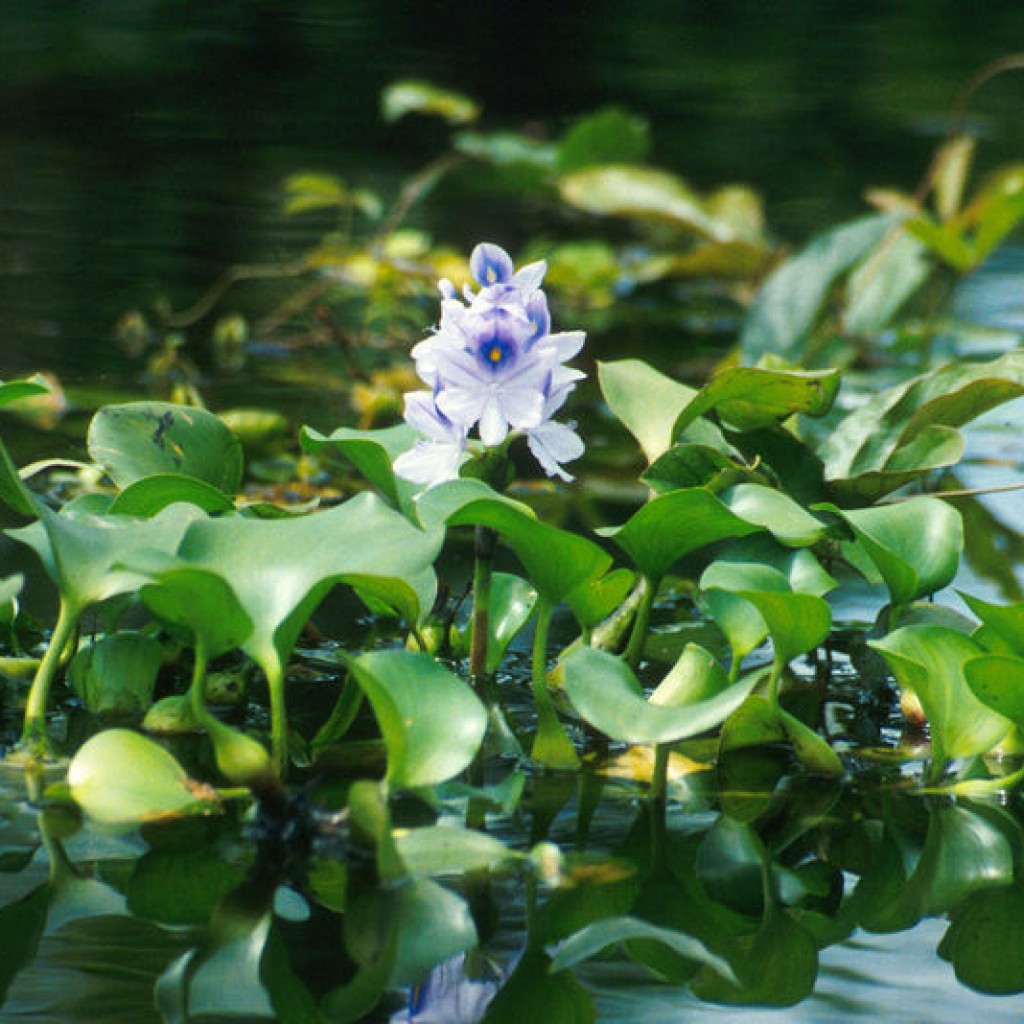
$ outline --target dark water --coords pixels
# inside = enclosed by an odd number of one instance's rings
[[[516,128],[533,122],[559,131],[571,117],[612,102],[650,119],[654,160],[703,186],[749,180],[765,193],[770,223],[782,237],[798,240],[817,227],[861,209],[863,187],[884,182],[910,188],[922,172],[957,88],[973,71],[1024,38],[1024,7],[1006,3],[980,13],[959,0],[921,0],[897,4],[792,0],[703,4],[653,0],[637,5],[611,2],[450,6],[382,0],[255,0],[242,4],[200,5],[168,0],[114,0],[100,5],[5,0],[0,16],[0,377],[48,367],[76,377],[118,371],[122,359],[111,341],[112,325],[123,310],[166,298],[175,308],[190,303],[228,264],[288,258],[300,250],[310,229],[279,215],[279,182],[296,169],[319,168],[388,191],[400,177],[442,151],[447,129],[427,119],[384,126],[376,113],[380,89],[397,78],[422,77],[468,92],[484,102],[484,128]],[[438,236],[464,247],[484,235],[499,238],[512,249],[550,221],[547,213],[503,209],[499,203],[441,196],[419,215]],[[1024,108],[1024,74],[990,83],[972,106],[972,128],[983,140],[981,163],[991,165],[1014,157]]]

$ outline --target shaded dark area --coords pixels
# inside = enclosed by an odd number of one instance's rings
[[[650,118],[655,163],[670,167],[703,187],[734,180],[753,182],[766,196],[771,225],[792,239],[861,208],[861,191],[871,183],[913,184],[922,171],[957,87],[970,73],[1024,35],[1024,10],[1008,5],[981,18],[960,3],[828,4],[738,2],[713,6],[667,2],[500,6],[274,0],[216,7],[177,2],[121,2],[89,7],[12,0],[0,12],[0,293],[4,377],[49,365],[73,376],[118,365],[110,326],[123,309],[165,295],[175,304],[191,301],[225,265],[294,254],[304,229],[279,216],[278,182],[295,169],[318,168],[385,189],[439,152],[448,134],[440,124],[415,119],[387,127],[378,117],[379,90],[398,77],[420,77],[473,94],[483,102],[486,129],[538,124],[559,131],[571,117],[614,102]],[[1024,103],[1024,87],[1011,76],[989,87],[975,101],[973,129],[986,140],[981,160],[988,166],[1010,157]],[[444,195],[418,215],[458,246],[490,233],[515,246],[523,223],[483,197],[468,214]]]

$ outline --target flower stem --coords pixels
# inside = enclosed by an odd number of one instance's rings
[[[45,759],[53,754],[46,731],[46,711],[50,689],[63,655],[74,634],[80,615],[80,610],[61,599],[57,621],[48,646],[31,685],[26,705],[20,748],[20,752],[33,759]]]
[[[475,530],[474,552],[475,556],[473,588],[473,614],[472,618],[469,671],[472,684],[478,692],[482,689],[487,673],[488,650],[490,626],[491,585],[497,533],[489,527],[477,526]]]

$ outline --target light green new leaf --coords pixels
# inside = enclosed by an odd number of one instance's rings
[[[984,705],[1013,722],[1019,727],[1024,726],[1024,658],[997,654],[983,654],[964,663],[964,676],[971,691]]]
[[[208,810],[210,805],[203,805],[189,786],[185,771],[169,752],[151,740],[129,730],[111,729],[97,734],[83,744],[68,766],[67,782],[73,798],[92,819],[105,824],[129,826],[170,815],[177,815],[193,809]]]
[[[510,848],[499,839],[478,831],[454,826],[431,826],[396,832],[395,839],[399,854],[410,875],[421,877],[443,877],[500,870],[525,859],[526,855]]]
[[[217,487],[197,478],[178,473],[157,473],[138,480],[124,488],[111,505],[109,510],[112,514],[127,515],[148,518],[158,513],[171,504],[186,503],[197,506],[207,513],[214,514],[234,511],[233,499]]]
[[[977,643],[961,633],[946,627],[924,625],[899,628],[880,640],[870,641],[869,645],[885,657],[899,685],[913,691],[920,701],[931,730],[934,763],[940,768],[948,760],[985,754],[1010,731],[1011,722],[978,700],[965,679],[965,666],[984,653]]]
[[[722,493],[721,499],[732,512],[744,520],[766,529],[782,544],[791,547],[805,547],[817,543],[824,535],[828,528],[825,524],[806,511],[791,498],[779,490],[757,484],[749,483],[738,485]]]
[[[216,416],[206,410],[163,402],[147,401],[106,406],[98,411],[90,424],[87,442],[90,455],[104,469],[119,488],[123,488],[147,476],[164,473],[176,473],[197,478],[230,495],[235,494],[241,483],[243,464],[241,444],[226,425]]]
[[[396,789],[436,785],[452,777],[468,766],[479,748],[486,730],[487,714],[483,705],[466,683],[426,655],[398,650],[368,653],[350,661],[355,677],[371,703],[387,748],[387,782]]]
[[[141,633],[123,631],[99,637],[80,649],[75,655],[68,670],[68,682],[85,707],[94,714],[142,715],[152,703],[158,674],[163,660],[163,648],[156,638]]]
[[[566,600],[583,627],[588,628],[596,626],[614,613],[626,600],[636,581],[636,575],[628,569],[618,568],[598,577],[586,581],[566,595]]]
[[[851,274],[848,285],[847,304],[842,316],[845,332],[866,337],[873,336],[885,328],[894,316],[927,278],[931,270],[931,263],[926,256],[924,244],[906,232],[902,231],[887,240]]]
[[[490,612],[488,619],[489,632],[486,671],[491,674],[497,670],[511,642],[530,618],[537,600],[537,594],[527,581],[513,574],[494,572],[491,579]]]

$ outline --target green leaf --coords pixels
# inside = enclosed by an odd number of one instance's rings
[[[682,932],[657,926],[633,917],[623,916],[605,918],[588,925],[557,945],[553,953],[550,969],[553,973],[569,969],[604,952],[611,947],[636,940],[644,940],[666,946],[679,955],[700,964],[706,965],[726,979],[736,979],[732,969],[726,961],[710,952],[702,942]]]
[[[69,765],[67,780],[73,798],[92,819],[103,824],[129,826],[171,815],[180,815],[204,806],[189,786],[185,771],[169,753],[157,744],[136,733],[122,729],[112,729],[96,734],[81,746]]]
[[[145,520],[114,515],[69,514],[67,508],[60,515],[45,511],[41,520],[26,527],[8,531],[10,536],[33,548],[65,601],[78,612],[89,605],[117,595],[133,591],[144,581],[135,573],[122,567],[135,555],[151,551],[170,554],[177,548],[189,525],[202,517],[202,513],[191,505],[172,505],[153,517]]]
[[[457,152],[500,168],[520,166],[544,173],[544,177],[556,167],[557,147],[550,143],[529,138],[519,133],[504,131],[485,133],[464,130],[453,137],[453,147]]]
[[[809,594],[768,591],[741,591],[736,595],[752,603],[766,623],[772,640],[776,665],[782,666],[822,644],[829,634],[831,625],[831,612],[828,604],[822,598]]]
[[[480,111],[478,104],[463,94],[437,87],[427,82],[407,80],[394,82],[384,89],[381,96],[381,113],[384,120],[391,123],[411,113],[439,117],[451,124],[463,125],[476,121]]]
[[[982,622],[973,635],[980,644],[994,653],[1011,653],[1024,657],[1024,601],[1008,605],[990,603],[966,593],[960,592],[960,596],[974,615]]]
[[[223,860],[211,846],[203,846],[195,849],[149,850],[136,863],[128,882],[126,892],[128,907],[132,914],[170,926],[201,925],[208,921],[221,898],[239,886],[246,877],[246,868],[241,864],[233,864]]]
[[[109,510],[111,514],[130,515],[148,519],[174,503],[187,503],[198,507],[209,514],[234,511],[234,501],[220,489],[197,478],[176,473],[158,473],[138,480],[124,488],[111,505]]]
[[[768,353],[797,363],[807,339],[815,325],[833,284],[885,238],[899,219],[887,215],[870,215],[847,223],[816,236],[809,245],[785,262],[770,275],[750,306],[740,339],[740,347],[746,359],[753,362]]]
[[[559,184],[562,199],[570,205],[589,213],[605,216],[615,216],[660,222],[719,241],[729,241],[735,239],[735,232],[728,223],[716,219],[707,212],[701,199],[682,179],[668,172],[647,167],[624,164],[585,168],[561,177]]]
[[[781,544],[791,547],[809,547],[821,540],[827,530],[827,526],[805,510],[783,492],[757,484],[750,483],[738,485],[722,493],[721,500],[737,517],[768,530]]]
[[[154,474],[175,473],[197,478],[230,495],[237,493],[242,478],[243,456],[240,443],[220,419],[206,410],[160,402],[149,401],[106,406],[98,411],[90,424],[87,442],[90,456],[101,465],[118,487],[122,489],[142,478]]]
[[[163,648],[155,638],[136,632],[120,632],[99,637],[76,652],[69,669],[69,684],[91,713],[119,715],[143,714],[151,704],[163,658]]]
[[[842,511],[832,506],[820,506],[840,516],[851,526],[861,547],[877,568],[887,586],[893,605],[903,605],[936,592],[951,582],[957,570],[964,543],[962,519],[956,509],[940,499],[922,496],[874,508]]]
[[[703,387],[678,416],[672,429],[673,439],[684,432],[696,418],[712,410],[716,411],[721,419],[740,430],[746,431],[777,423],[797,413],[813,416],[822,416],[831,408],[841,382],[838,369],[813,372],[775,370],[749,367],[729,367]]]
[[[537,594],[527,581],[513,574],[494,572],[491,579],[490,612],[488,619],[489,633],[486,670],[489,674],[497,671],[509,645],[530,618],[537,599]]]
[[[521,1024],[525,1021],[536,1019],[538,1007],[543,1007],[544,1024],[596,1024],[596,1016],[592,1000],[586,989],[567,971],[552,972],[550,959],[543,951],[527,947],[510,976],[490,1003],[480,1024]]]
[[[0,406],[23,399],[48,394],[51,390],[44,377],[39,375],[30,378],[0,382]]]
[[[675,423],[682,412],[698,394],[695,390],[662,374],[641,360],[627,359],[611,362],[598,362],[598,379],[603,397],[613,413],[639,443],[650,464],[673,446]],[[728,446],[718,428],[703,420],[698,420],[687,429],[686,434],[691,439],[721,451],[728,451]]]
[[[749,678],[718,690],[725,676],[714,673],[710,654],[684,652],[684,664],[698,679],[675,680],[661,692],[660,701],[673,700],[667,703],[648,700],[635,676],[620,658],[584,645],[564,659],[564,690],[583,719],[613,740],[631,743],[658,744],[674,742],[715,728],[744,701],[756,681]],[[714,682],[709,685],[698,675],[709,672]]]
[[[447,826],[423,827],[397,833],[395,837],[398,850],[403,862],[411,875],[419,877],[443,877],[502,870],[527,856],[510,848],[503,841],[478,831],[449,825]]]
[[[759,527],[734,515],[723,502],[703,487],[670,492],[657,497],[643,506],[623,526],[599,528],[596,532],[615,541],[632,559],[641,572],[651,580],[660,580],[677,560],[691,552],[717,541],[756,532]]]
[[[395,788],[412,788],[438,784],[457,774],[469,765],[480,746],[486,729],[487,717],[485,708],[467,684],[425,654],[394,650],[365,654],[350,661],[355,677],[365,692],[373,708],[387,748],[388,758],[386,781]]]
[[[847,304],[843,314],[843,327],[846,332],[870,338],[884,329],[907,301],[927,279],[931,271],[931,262],[926,258],[924,245],[910,234],[902,231],[887,240],[851,274],[848,286]]]
[[[183,561],[224,578],[253,624],[253,631],[243,647],[271,677],[280,677],[300,630],[319,603],[335,584],[351,577],[361,586],[369,587],[371,578],[403,579],[417,596],[417,608],[403,609],[413,619],[433,604],[435,582],[431,566],[443,540],[440,531],[420,531],[373,494],[365,493],[326,511],[278,520],[227,518],[197,521],[187,532],[178,552]]]
[[[1024,659],[1014,656],[991,654],[983,654],[966,662],[963,668],[965,679],[969,688],[982,704],[1019,726],[1024,724]]]
[[[957,978],[960,982],[978,991],[995,995],[1006,995],[1024,992],[1024,885],[1018,881],[1013,884],[975,893],[956,910],[943,945],[948,947]]]
[[[557,166],[560,173],[569,173],[592,165],[640,163],[646,157],[649,144],[647,121],[618,107],[608,107],[577,120],[560,141],[557,148]]]
[[[628,597],[636,581],[636,575],[628,569],[618,568],[598,577],[586,581],[566,595],[566,599],[580,623],[585,627],[595,627],[614,613]]]
[[[919,699],[930,726],[934,761],[939,767],[948,759],[969,757],[986,753],[1008,733],[1011,722],[981,703],[969,687],[965,678],[965,665],[983,653],[973,640],[948,627],[924,625],[899,628],[880,640],[869,641],[869,645],[885,657],[899,685],[912,691]]]
[[[345,208],[351,203],[351,195],[344,182],[338,176],[322,173],[302,172],[287,176],[283,184],[285,194],[284,213],[289,216],[313,210]]]
[[[693,443],[683,443],[674,445],[655,459],[641,475],[640,480],[657,493],[703,486],[718,494],[729,483],[746,480],[754,476],[753,472],[734,459],[714,448]]]
[[[405,423],[394,427],[374,430],[358,430],[350,428],[339,428],[327,437],[309,426],[302,428],[300,439],[303,451],[318,454],[324,451],[334,452],[346,459],[396,508],[405,508],[418,486],[395,476],[392,465],[395,458],[410,448],[418,436],[415,430]]]

